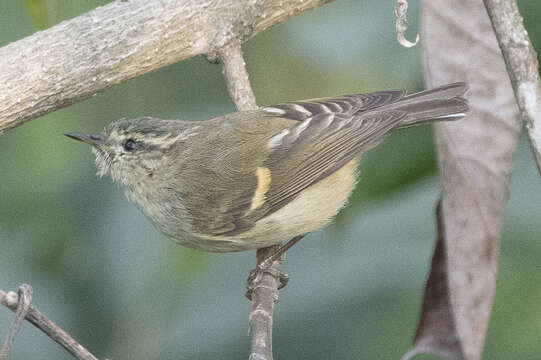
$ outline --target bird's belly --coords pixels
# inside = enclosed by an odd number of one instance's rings
[[[357,174],[358,158],[351,161],[339,170],[303,191],[292,201],[281,209],[258,221],[253,228],[243,235],[253,236],[252,240],[248,238],[245,240],[257,243],[256,247],[267,246],[316,230],[330,223],[332,219],[346,203],[357,181]]]
[[[298,235],[305,234],[318,229],[328,224],[332,219],[345,204],[357,181],[357,167],[360,159],[354,159],[339,170],[300,193],[295,199],[276,212],[256,222],[254,226],[246,232],[232,236],[189,236],[180,241],[183,245],[200,249],[205,251],[220,252],[229,252],[246,250],[270,246],[285,241]]]

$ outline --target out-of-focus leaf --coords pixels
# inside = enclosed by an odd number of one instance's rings
[[[426,287],[420,321],[412,350],[403,359],[408,359],[419,353],[443,354],[451,359],[477,360],[481,358],[495,290],[503,211],[507,200],[512,158],[520,125],[512,91],[503,60],[482,1],[458,0],[450,2],[445,0],[425,0],[423,4],[423,28],[425,70],[430,87],[456,81],[467,81],[470,85],[470,112],[466,119],[456,123],[444,123],[436,125],[436,135],[442,179],[442,201],[441,205],[442,223],[439,236],[443,241],[446,256],[440,256],[441,245],[437,245],[430,276]]]
[[[41,30],[48,28],[48,23],[46,13],[45,0],[25,0],[25,6],[32,20],[37,27]]]

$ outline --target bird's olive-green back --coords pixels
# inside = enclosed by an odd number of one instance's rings
[[[284,129],[292,126],[298,121],[267,116],[261,111],[233,113],[225,117],[193,124],[200,127],[195,135],[190,137],[178,155],[185,158],[178,162],[183,164],[178,174],[180,182],[178,191],[186,211],[186,221],[194,232],[210,235],[228,233],[236,230],[250,206],[258,184],[257,169],[262,166],[270,153],[266,145],[270,138]],[[251,226],[245,222],[244,227]]]

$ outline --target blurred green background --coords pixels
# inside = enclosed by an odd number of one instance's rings
[[[234,111],[219,67],[198,56],[104,91],[89,100],[61,110],[10,131],[0,137],[0,289],[13,290],[25,281],[34,287],[36,305],[101,359],[247,359],[249,344],[247,320],[250,303],[243,297],[246,278],[255,261],[254,252],[231,254],[205,254],[181,247],[163,238],[108,179],[97,179],[90,149],[61,135],[66,131],[96,132],[116,118],[149,115],[166,118],[204,119]],[[290,251],[283,268],[292,277],[289,285],[281,292],[275,319],[274,347],[276,359],[398,359],[409,348],[415,327],[434,239],[433,211],[438,195],[438,181],[431,127],[421,127],[398,131],[364,159],[360,182],[351,201],[331,226],[310,235]],[[420,48],[404,49],[395,40],[393,1],[362,0],[339,0],[273,27],[244,44],[248,69],[260,106],[288,100],[394,88],[417,90],[423,88]],[[497,292],[485,350],[485,359],[541,359],[541,249],[539,220],[541,216],[541,184],[527,143],[523,136],[515,159],[510,201],[506,212]],[[0,47],[109,2],[91,0],[3,0],[0,6]],[[71,359],[63,350],[27,323],[15,343],[10,359]],[[541,50],[541,1],[523,0],[518,1],[534,44]],[[419,2],[410,2],[410,40],[418,29]],[[0,336],[5,335],[12,313],[0,308]]]

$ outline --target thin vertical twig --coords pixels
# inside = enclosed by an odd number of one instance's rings
[[[260,274],[261,278],[251,289],[251,294],[252,304],[249,318],[251,342],[251,348],[249,360],[273,360],[272,345],[272,339],[273,319],[274,305],[279,296],[278,283],[277,277],[270,272],[265,272]],[[258,249],[257,254],[257,267],[269,257],[278,251],[281,245],[279,245]],[[281,258],[273,262],[270,269],[277,273],[281,262]]]
[[[257,106],[254,93],[251,87],[242,52],[240,41],[236,41],[235,43],[226,47],[219,52],[223,63],[223,74],[227,81],[227,85],[230,95],[235,103],[238,111],[252,110],[257,109]]]
[[[277,259],[272,264],[269,270],[257,275],[257,281],[250,291],[252,303],[249,319],[251,342],[250,360],[272,360],[272,333],[274,304],[277,300],[279,294],[277,277],[273,274],[278,274],[281,259]],[[223,72],[227,82],[229,92],[239,111],[258,109],[251,86],[242,53],[240,42],[237,42],[219,51],[223,64]],[[257,249],[257,267],[280,248],[280,245]]]
[[[541,84],[539,74],[539,66],[536,53],[530,40],[515,0],[484,0],[485,7],[488,13],[502,53],[520,111],[527,128],[529,137],[533,150],[538,170],[541,174]]]

